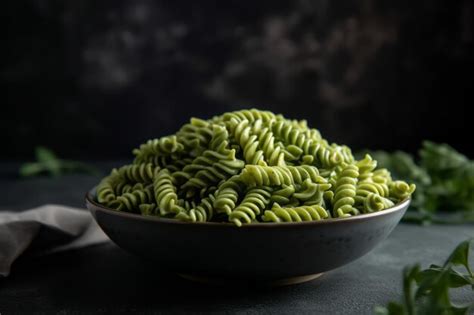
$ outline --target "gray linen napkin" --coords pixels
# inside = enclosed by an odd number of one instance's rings
[[[65,206],[57,205],[45,205],[40,207],[21,212],[0,211],[0,276],[8,276],[11,265],[15,260],[19,256],[28,248],[33,252],[39,254],[46,254],[58,251],[82,247],[108,241],[109,239],[103,232],[92,217],[90,212]]]

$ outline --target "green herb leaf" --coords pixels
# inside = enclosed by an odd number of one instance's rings
[[[40,174],[45,171],[45,169],[43,165],[39,163],[26,163],[22,165],[19,170],[19,173],[21,177],[26,177],[35,176]]]
[[[420,152],[421,162],[421,166],[425,169],[432,174],[444,174],[452,172],[456,172],[465,165],[469,161],[466,157],[458,152],[453,148],[446,144],[437,144],[433,142],[429,141],[424,141],[422,150]]]
[[[36,158],[39,163],[47,163],[53,160],[57,160],[58,159],[54,153],[50,150],[44,147],[40,146],[38,146],[35,151]]]
[[[37,147],[35,153],[37,161],[38,162],[26,163],[20,167],[19,172],[20,176],[25,177],[38,176],[42,174],[47,174],[56,177],[66,173],[79,172],[86,173],[97,176],[101,174],[97,169],[87,164],[80,162],[60,159],[50,150],[44,147]]]
[[[85,163],[81,162],[66,160],[62,160],[62,164],[61,165],[63,169],[64,170],[68,172],[80,172],[98,176],[101,175],[100,170],[99,172],[96,168],[89,165]]]
[[[454,266],[460,265],[464,266],[469,273],[471,277],[474,277],[474,275],[470,268],[469,263],[469,253],[471,245],[472,244],[474,243],[474,239],[470,239],[465,241],[458,245],[451,255],[449,257],[445,263],[445,267],[446,266],[450,264],[456,265]]]
[[[404,268],[403,275],[403,303],[391,302],[385,307],[378,306],[374,310],[375,314],[398,315],[419,315],[446,314],[465,315],[474,308],[474,302],[470,305],[458,306],[451,302],[449,291],[452,288],[457,288],[469,286],[474,290],[474,278],[469,263],[469,252],[470,246],[474,244],[474,239],[470,239],[459,244],[450,255],[443,266],[432,265],[427,269],[421,271],[419,265]],[[468,273],[465,274],[453,268],[457,266],[463,266]]]
[[[381,151],[368,152],[378,161],[378,165],[391,171],[393,178],[416,183],[417,189],[412,198],[412,205],[403,220],[420,224],[439,223],[457,223],[474,222],[474,175],[474,162],[463,155],[447,144],[441,144],[425,141],[419,153],[419,163],[411,155],[399,151],[392,153]],[[446,216],[438,216],[437,213],[463,213],[457,218]]]
[[[456,288],[464,286],[473,284],[471,276],[464,275],[457,271],[453,269],[449,269],[449,288]],[[424,282],[427,279],[432,279],[437,277],[443,272],[444,268],[436,265],[431,265],[429,269],[424,270],[420,273],[416,279],[418,283]]]
[[[415,295],[413,291],[413,287],[415,283],[415,280],[420,271],[420,265],[416,265],[412,267],[405,267],[403,271],[403,281],[404,295],[405,307],[407,314],[415,314]]]

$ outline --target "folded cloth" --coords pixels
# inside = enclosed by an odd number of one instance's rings
[[[27,249],[31,252],[37,254],[46,254],[63,250],[77,248],[108,241],[109,239],[102,231],[88,211],[57,205],[45,205],[40,207],[21,212],[0,211],[0,276],[8,276],[12,263]]]

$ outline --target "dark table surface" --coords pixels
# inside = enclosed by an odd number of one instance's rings
[[[237,288],[202,285],[184,280],[130,254],[110,243],[43,256],[23,256],[13,264],[11,276],[0,280],[0,314],[46,313],[75,314],[96,312],[113,314],[134,312],[141,313],[192,312],[239,313],[269,313],[371,314],[374,306],[386,304],[390,300],[398,300],[401,296],[401,274],[404,266],[419,262],[425,267],[431,263],[442,263],[454,247],[461,241],[474,236],[474,228],[470,226],[421,226],[400,224],[388,238],[370,253],[351,264],[329,272],[314,281],[292,286],[269,288]],[[47,178],[17,179],[15,172],[16,164],[2,164],[0,168],[0,210],[20,210],[48,203],[62,204],[84,208],[83,196],[85,192],[97,183],[98,177],[83,175],[69,175],[56,179]],[[474,300],[472,290],[456,290],[454,301],[465,302]]]

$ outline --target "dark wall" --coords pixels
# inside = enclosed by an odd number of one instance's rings
[[[2,93],[0,100],[3,113],[0,117],[2,152],[1,159],[28,158],[37,144],[47,145],[68,158],[109,158],[129,156],[131,149],[147,139],[173,132],[191,116],[209,117],[214,114],[241,108],[258,107],[282,113],[291,118],[305,118],[331,140],[358,148],[404,149],[415,152],[422,139],[445,141],[473,157],[474,148],[459,135],[471,133],[471,118],[465,112],[469,103],[473,104],[473,67],[472,1],[259,1],[98,1],[92,0],[70,1],[51,0],[37,1],[11,1],[5,2],[3,11],[6,34],[2,39],[0,78]]]

